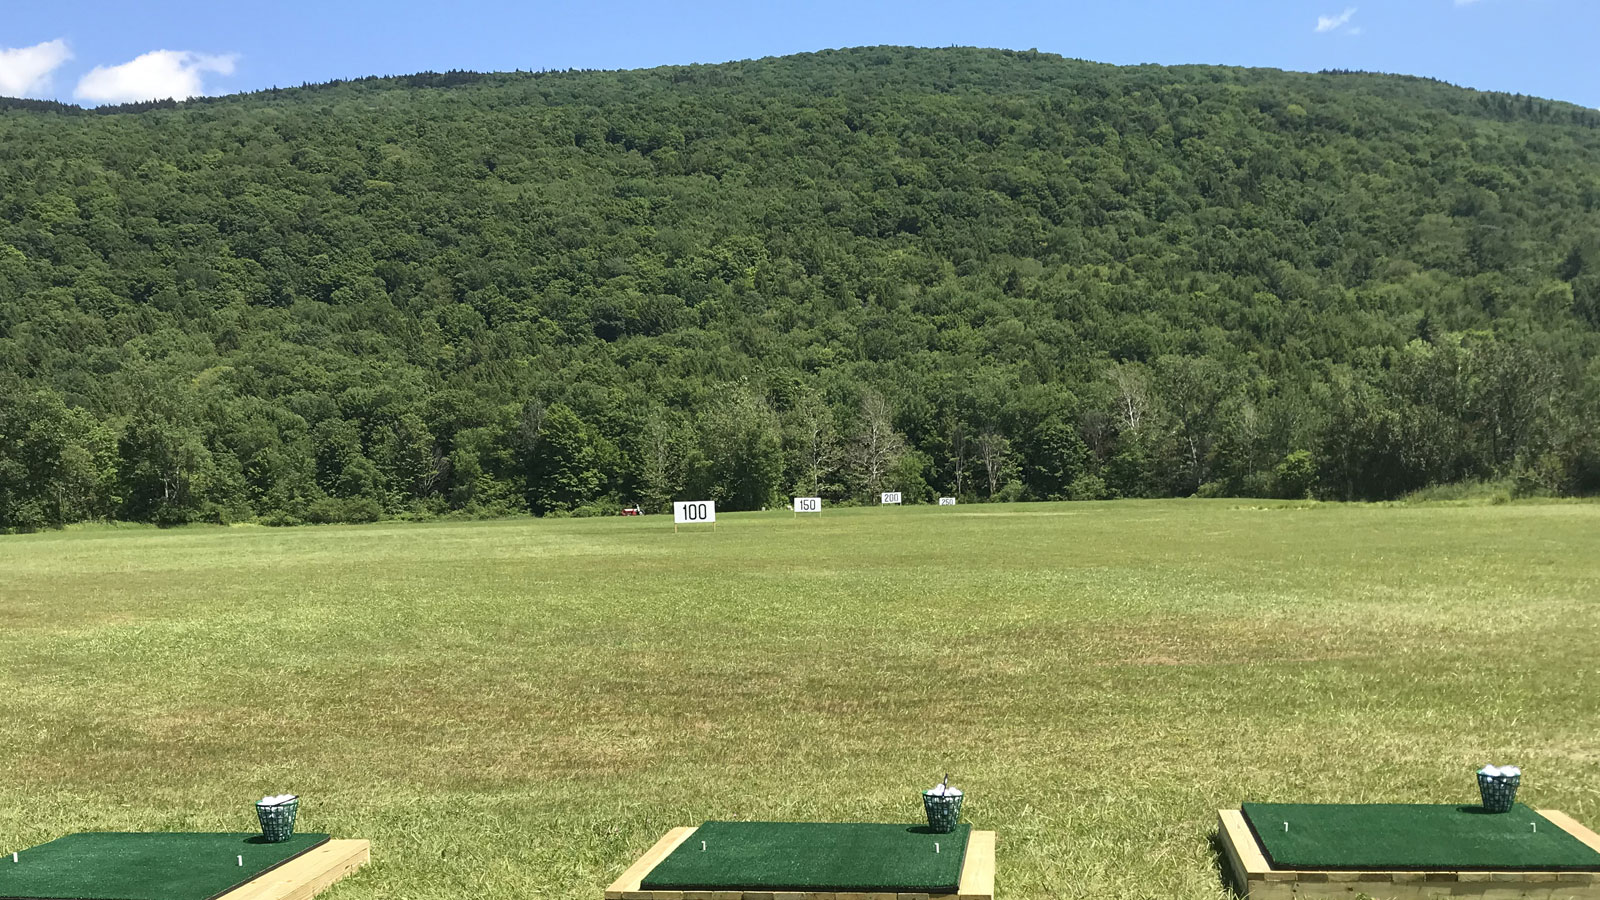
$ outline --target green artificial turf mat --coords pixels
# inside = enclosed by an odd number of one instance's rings
[[[266,843],[259,834],[227,833],[138,833],[92,832],[74,834],[19,852],[16,864],[8,851],[0,861],[0,900],[210,900],[328,841],[328,834],[298,833],[286,842]]]
[[[641,890],[733,889],[744,888],[761,890],[948,893],[957,890],[971,825],[959,825],[953,834],[933,834],[924,826],[877,824],[706,822],[643,878]]]
[[[1565,871],[1600,871],[1600,854],[1523,804],[1516,804],[1508,813],[1492,814],[1477,806],[1410,804],[1285,804],[1245,803],[1241,810],[1273,867],[1291,869]]]

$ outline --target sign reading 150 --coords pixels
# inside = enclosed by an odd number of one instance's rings
[[[821,499],[814,497],[794,497],[792,503],[792,508],[795,513],[803,513],[807,512],[820,513],[822,505]]]
[[[714,523],[716,518],[714,501],[676,501],[674,505],[674,524],[691,524]]]

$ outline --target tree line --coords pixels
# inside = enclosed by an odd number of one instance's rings
[[[750,62],[629,72],[529,73],[372,79],[87,116],[46,105],[0,104],[0,530],[34,530],[82,520],[336,522],[445,515],[596,514],[696,497],[751,510],[799,493],[854,503],[897,489],[911,502],[1181,496],[1391,498],[1432,484],[1500,479],[1529,494],[1600,492],[1600,128],[1578,108],[1387,76],[1188,67],[1119,68],[1012,51],[869,48]]]

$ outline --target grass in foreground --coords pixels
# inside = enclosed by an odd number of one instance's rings
[[[331,898],[591,898],[668,827],[711,819],[898,821],[920,817],[918,793],[948,771],[968,793],[967,820],[1000,831],[998,893],[1007,898],[1138,896],[1214,898],[1222,894],[1208,839],[1216,808],[1245,801],[1471,801],[1474,769],[1488,761],[1524,767],[1523,800],[1600,823],[1600,675],[1593,664],[1600,610],[1600,505],[1377,508],[1172,501],[833,511],[797,522],[787,513],[726,515],[717,529],[673,530],[665,517],[287,529],[99,530],[0,538],[0,760],[9,798],[0,807],[0,851],[30,846],[76,830],[253,829],[252,799],[290,789],[306,796],[300,827],[374,840],[374,865],[335,889]]]

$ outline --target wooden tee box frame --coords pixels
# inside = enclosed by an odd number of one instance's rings
[[[216,900],[309,900],[370,861],[370,841],[362,839],[330,840],[220,896]]]
[[[696,831],[696,827],[679,827],[671,830],[617,878],[604,892],[604,900],[993,900],[995,868],[996,831],[974,831],[970,834],[957,893],[949,894],[874,892],[797,892],[725,889],[715,890],[641,890],[641,881],[666,857]]]
[[[370,841],[363,839],[334,840],[330,839],[283,863],[261,873],[254,878],[217,896],[214,900],[309,900],[360,868],[370,861]]]
[[[1246,900],[1298,900],[1302,898],[1354,898],[1362,896],[1380,900],[1420,900],[1444,897],[1474,897],[1489,900],[1600,900],[1600,872],[1474,871],[1329,871],[1273,869],[1240,810],[1219,810],[1218,838],[1223,850],[1223,869],[1240,897]],[[1537,810],[1544,818],[1599,852],[1600,836],[1558,810]]]

